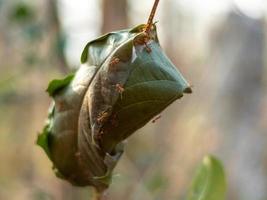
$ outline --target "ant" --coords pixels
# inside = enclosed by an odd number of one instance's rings
[[[116,57],[113,57],[110,62],[109,65],[111,67],[113,67],[120,62],[120,59]]]
[[[151,121],[153,122],[151,123],[154,123],[160,119],[161,117],[161,115],[159,115]]]
[[[125,89],[123,88],[121,84],[117,83],[119,84],[116,84],[115,88],[116,87],[117,92],[121,93],[124,92]]]
[[[151,38],[147,33],[144,33],[144,35],[137,38],[136,39],[134,42],[134,45],[145,45],[145,50],[146,48],[147,53],[151,53],[152,51],[148,44],[148,43]]]
[[[106,121],[109,115],[108,112],[103,111],[98,115],[97,120],[98,123],[102,123]]]
[[[122,99],[122,94],[125,90],[122,86],[122,85],[118,83],[114,86],[116,87],[116,90],[121,96]]]

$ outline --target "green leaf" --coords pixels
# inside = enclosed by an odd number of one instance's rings
[[[158,43],[154,41],[152,41],[149,46],[152,52],[148,53],[145,48],[139,51],[135,51],[136,55],[136,60],[128,67],[131,67],[129,76],[124,86],[124,90],[114,105],[112,115],[117,124],[118,125],[114,125],[114,121],[110,121],[103,126],[104,133],[109,132],[103,135],[103,145],[107,152],[108,151],[112,150],[116,144],[130,136],[133,132],[142,127],[156,115],[158,114],[174,101],[182,97],[184,93],[188,92],[189,85],[179,72],[162,51]]]
[[[219,160],[218,160],[212,156],[206,156],[203,160],[201,165],[199,168],[195,177],[191,188],[187,200],[224,200],[226,196],[226,180],[223,167]]]
[[[41,133],[40,132],[37,138],[36,144],[40,146],[46,153],[49,158],[51,159],[51,155],[49,142],[49,138],[51,135],[51,128],[53,125],[53,120],[52,122],[53,115],[55,111],[54,108],[55,108],[53,102],[50,106],[48,113],[48,119],[47,119],[44,127]]]
[[[50,82],[48,87],[46,91],[48,92],[50,96],[53,96],[58,92],[63,89],[70,84],[70,83],[74,77],[74,74],[71,74],[62,79],[57,79],[53,80]]]
[[[42,133],[39,134],[37,139],[37,143],[36,141],[37,145],[38,145],[43,148],[43,149],[46,153],[48,156],[49,157],[50,157],[50,153],[48,141],[49,133],[49,125],[46,125],[43,129]]]

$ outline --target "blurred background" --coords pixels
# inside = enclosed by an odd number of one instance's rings
[[[130,138],[124,155],[116,168],[113,183],[108,193],[109,199],[114,200],[181,200],[185,198],[196,167],[205,154],[215,154],[224,164],[228,179],[228,200],[267,200],[267,107],[266,26],[267,0],[205,0],[161,0],[157,15],[160,43],[167,54],[193,86],[194,93],[186,96],[174,103],[161,114],[162,118],[155,123],[149,123]],[[91,188],[76,188],[61,180],[56,178],[51,169],[52,165],[41,148],[35,145],[36,136],[43,126],[50,100],[45,90],[49,81],[63,76],[79,67],[81,51],[87,42],[104,33],[118,29],[130,27],[146,22],[154,0],[78,0],[74,1],[62,0],[0,0],[0,200],[86,200],[91,199]]]

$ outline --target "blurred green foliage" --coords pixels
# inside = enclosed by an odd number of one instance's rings
[[[16,85],[16,81],[14,76],[10,76],[12,77],[8,77],[2,80],[0,79],[0,100],[0,104],[3,104],[10,101],[15,95],[16,97],[16,91],[15,87]],[[1,78],[3,77],[0,77]]]
[[[187,200],[223,200],[225,199],[226,189],[226,181],[223,167],[219,160],[218,160],[212,156],[206,156],[203,160],[201,165],[198,170],[189,193],[189,196]]]
[[[155,174],[149,178],[145,184],[147,189],[152,193],[156,193],[161,190],[167,187],[168,185],[168,181],[165,176],[162,175],[162,173],[157,173]]]
[[[18,23],[27,23],[35,19],[35,13],[33,8],[28,4],[24,2],[18,2],[13,6],[11,7],[10,14],[9,18],[11,22]]]

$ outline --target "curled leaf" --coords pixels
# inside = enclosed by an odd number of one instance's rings
[[[68,77],[60,81],[51,82],[47,92],[53,97],[54,105],[54,111],[49,120],[49,131],[45,131],[39,138],[47,138],[47,151],[57,170],[71,183],[80,186],[90,185],[95,186],[99,191],[107,188],[111,180],[112,172],[123,152],[123,141],[137,130],[143,126],[175,100],[182,97],[184,93],[191,93],[189,85],[180,73],[163,52],[158,42],[156,30],[154,24],[149,35],[144,32],[144,24],[131,29],[109,33],[87,44],[81,56],[82,65],[73,77]]]

